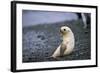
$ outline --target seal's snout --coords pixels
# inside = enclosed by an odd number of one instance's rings
[[[67,34],[68,33],[70,29],[66,26],[62,26],[60,29],[60,33],[63,34]]]
[[[61,29],[60,28],[60,33],[63,33]]]

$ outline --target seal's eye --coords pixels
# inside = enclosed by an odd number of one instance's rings
[[[63,30],[66,31],[66,29]]]

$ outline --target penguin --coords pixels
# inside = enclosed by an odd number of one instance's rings
[[[74,48],[75,42],[75,40],[74,35],[72,31],[69,27],[65,26],[62,26],[60,29],[60,33],[62,38],[62,42],[61,43],[51,56],[52,58],[56,58],[55,59],[60,57],[60,58],[67,55],[71,54]]]

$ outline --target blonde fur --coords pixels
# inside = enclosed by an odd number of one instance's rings
[[[62,42],[55,51],[52,55],[53,58],[57,58],[57,57],[61,56],[61,51],[62,49],[62,54],[63,56],[68,55],[73,51],[74,46],[75,42],[74,35],[70,28],[66,26],[62,26],[60,29],[60,32],[62,36]]]

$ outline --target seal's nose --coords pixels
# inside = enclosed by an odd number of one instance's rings
[[[62,33],[62,30],[60,28],[60,33]]]

